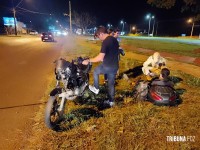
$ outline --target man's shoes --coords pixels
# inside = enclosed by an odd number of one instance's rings
[[[100,93],[99,92],[99,89],[97,89],[93,86],[89,85],[89,87],[90,91],[91,91],[96,94]]]
[[[110,105],[108,106],[113,107],[115,104],[115,102],[107,100],[105,101],[104,102],[105,105]]]

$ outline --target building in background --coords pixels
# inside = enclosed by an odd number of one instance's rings
[[[15,31],[15,27],[14,18],[12,17],[3,17],[3,21],[4,31],[7,35],[12,34],[16,33],[15,32],[14,29]],[[16,20],[16,25],[17,33],[20,34],[27,34],[28,30],[26,27],[26,26],[27,25],[22,22]]]

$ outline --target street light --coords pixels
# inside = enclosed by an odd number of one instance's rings
[[[132,29],[133,32],[134,30],[136,34],[137,32],[136,26],[133,26]]]
[[[188,18],[188,23],[192,23],[191,35],[189,36],[192,38],[194,26],[194,19],[190,18],[189,20]]]
[[[120,23],[122,24],[122,36],[124,33],[124,25],[125,23],[122,19]]]
[[[149,35],[150,32],[151,20],[152,19],[154,19],[154,16],[151,16],[151,14],[149,14],[145,17],[148,19],[149,19],[149,23],[148,34],[149,37],[150,33]]]
[[[109,24],[107,25],[110,30],[110,27],[113,25]]]
[[[30,21],[31,26],[29,27],[33,28],[32,23],[32,21]]]
[[[153,26],[152,32],[152,36],[154,36],[154,31],[155,27],[154,29],[155,23],[155,17],[153,16],[154,21]]]

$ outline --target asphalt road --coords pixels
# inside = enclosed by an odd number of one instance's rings
[[[24,144],[23,142],[17,143],[20,139],[23,141],[28,137],[30,133],[26,132],[27,128],[32,128],[31,123],[34,116],[39,107],[40,101],[46,90],[48,83],[48,77],[53,74],[53,61],[59,57],[66,44],[66,39],[62,38],[57,40],[57,42],[41,42],[39,35],[38,36],[8,37],[0,36],[0,123],[0,149],[17,149]]]

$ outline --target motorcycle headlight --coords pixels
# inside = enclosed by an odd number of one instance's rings
[[[71,75],[71,71],[69,67],[67,67],[66,70],[66,74],[70,76]]]

